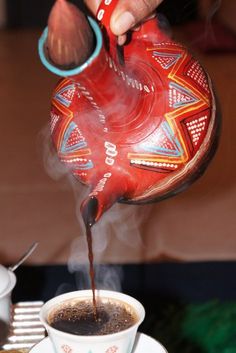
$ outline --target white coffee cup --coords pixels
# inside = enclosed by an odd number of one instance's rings
[[[90,336],[79,335],[63,332],[50,326],[48,319],[50,313],[57,307],[59,308],[63,302],[70,300],[85,300],[92,299],[92,290],[81,290],[60,295],[50,300],[43,305],[40,312],[40,319],[45,327],[57,353],[71,353],[75,352],[86,353],[90,352],[95,353],[113,353],[117,352],[122,353],[130,353],[133,347],[137,331],[139,326],[144,319],[145,315],[145,310],[141,303],[134,298],[125,294],[119,292],[103,290],[96,290],[96,298],[103,300],[115,301],[124,303],[127,307],[131,307],[136,315],[135,323],[130,327],[119,332],[102,335],[88,335]]]

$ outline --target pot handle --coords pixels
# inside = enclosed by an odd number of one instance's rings
[[[97,20],[103,24],[106,29],[110,31],[110,20],[112,13],[118,2],[118,0],[102,0],[98,8],[96,16]]]
[[[155,17],[143,22],[140,30],[133,33],[133,37],[137,39],[145,39],[150,38],[151,42],[155,38],[155,42],[161,42],[169,39],[169,35],[161,28],[160,21]],[[105,28],[108,36],[113,47],[113,48],[117,46],[117,37],[111,32],[110,27],[110,21],[112,13],[118,2],[118,0],[102,0],[98,8],[96,16],[97,20],[100,22],[101,26]],[[110,50],[115,54],[116,51]]]
[[[110,21],[112,13],[118,2],[118,0],[102,0],[97,11],[96,17],[99,22],[100,22],[101,26],[105,28],[108,36],[112,44],[114,44],[116,47],[117,41],[117,37],[111,32],[110,27]]]

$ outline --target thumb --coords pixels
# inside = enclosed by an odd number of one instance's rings
[[[125,33],[137,24],[141,23],[146,18],[153,13],[153,12],[157,7],[163,0],[120,0],[117,5],[112,15],[111,20],[111,28],[112,32],[116,35],[121,35]]]

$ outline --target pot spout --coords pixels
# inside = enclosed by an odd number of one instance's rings
[[[103,176],[98,182],[92,191],[85,200],[81,203],[81,212],[84,223],[86,227],[91,227],[100,219],[104,212],[114,205],[116,203],[127,197],[127,193],[130,192],[131,184],[129,187],[129,178],[121,173],[115,175],[107,171]]]
[[[86,198],[81,206],[81,212],[84,223],[86,228],[91,227],[96,223],[98,217],[99,211],[99,206],[98,199],[94,196]]]

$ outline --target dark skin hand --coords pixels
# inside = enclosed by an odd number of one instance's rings
[[[138,30],[139,24],[152,17],[153,17],[154,12],[158,6],[163,0],[119,0],[117,5],[111,17],[111,21],[110,26],[112,31],[118,38],[118,44],[123,45],[126,40],[126,32],[129,30]],[[94,14],[96,14],[97,9],[101,1],[99,0],[83,0],[87,6],[92,12]]]

